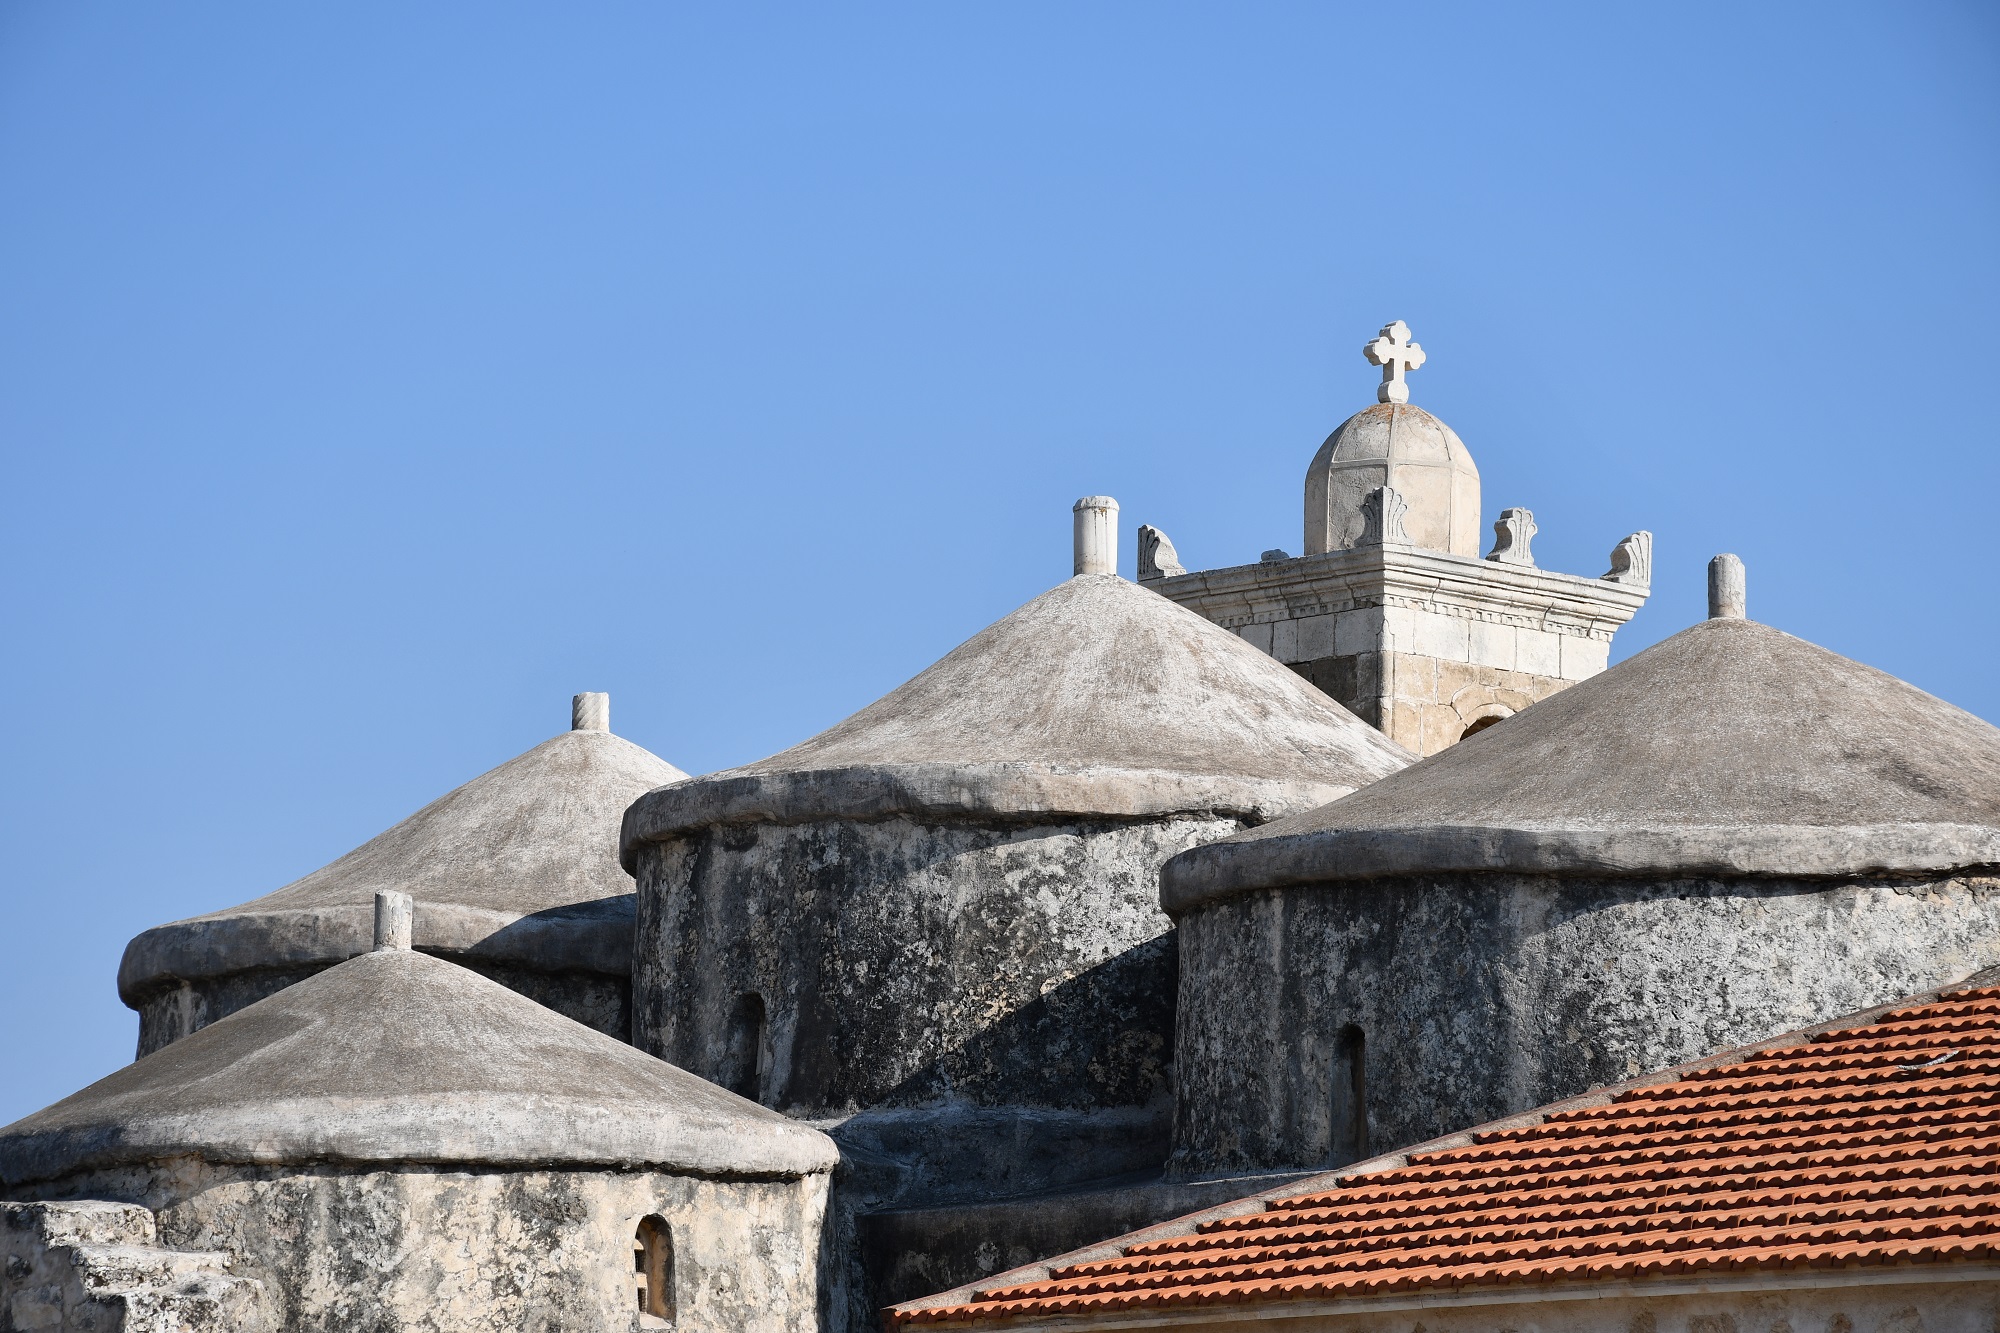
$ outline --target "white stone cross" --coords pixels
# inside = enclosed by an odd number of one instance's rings
[[[1405,322],[1398,320],[1383,327],[1378,337],[1364,345],[1363,352],[1369,363],[1383,367],[1383,378],[1377,392],[1379,402],[1404,404],[1410,400],[1405,374],[1421,367],[1427,358],[1420,345],[1411,340],[1411,331]]]

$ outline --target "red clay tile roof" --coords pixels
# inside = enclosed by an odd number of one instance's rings
[[[1530,1123],[1474,1132],[1433,1151],[1415,1150],[1389,1170],[1311,1181],[1312,1190],[1188,1226],[1156,1228],[1044,1270],[994,1278],[929,1309],[918,1302],[889,1311],[890,1325],[1163,1309],[1523,1283],[1862,1264],[1916,1264],[2000,1258],[2000,987],[1951,991],[1746,1054],[1740,1052],[1605,1096],[1559,1104]]]

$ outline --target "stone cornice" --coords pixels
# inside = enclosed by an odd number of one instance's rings
[[[1380,545],[1198,572],[1148,581],[1143,585],[1229,629],[1373,607],[1407,607],[1463,619],[1486,621],[1604,640],[1632,618],[1648,597],[1649,587],[1504,564],[1399,545]]]

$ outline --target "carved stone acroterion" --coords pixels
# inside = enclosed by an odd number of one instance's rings
[[[1409,506],[1394,488],[1385,486],[1374,489],[1364,498],[1361,508],[1364,524],[1363,530],[1357,542],[1359,546],[1394,544],[1410,544],[1403,520]]]
[[[1185,574],[1186,570],[1180,562],[1174,545],[1164,532],[1149,525],[1142,525],[1138,531],[1138,579],[1143,582]]]
[[[1652,560],[1653,535],[1650,531],[1642,530],[1629,535],[1620,541],[1611,553],[1609,571],[1602,577],[1604,581],[1627,584],[1639,587],[1650,587]]]
[[[1531,541],[1538,529],[1530,510],[1516,507],[1504,509],[1494,525],[1495,543],[1485,559],[1493,562],[1534,568]]]

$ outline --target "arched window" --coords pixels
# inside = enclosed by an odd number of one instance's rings
[[[766,1014],[763,998],[752,991],[739,996],[732,1012],[727,1037],[723,1085],[739,1095],[752,1100],[762,1101],[767,1063]]]
[[[1495,714],[1478,718],[1465,727],[1460,738],[1462,740],[1491,727],[1504,719],[1510,714]]]
[[[1357,1025],[1349,1024],[1341,1029],[1335,1041],[1332,1071],[1329,1159],[1331,1165],[1340,1166],[1365,1159],[1368,1155],[1368,1135],[1366,1089],[1366,1043],[1364,1031]]]
[[[634,1242],[634,1264],[637,1286],[637,1300],[641,1328],[671,1328],[676,1316],[673,1243],[671,1232],[665,1220],[657,1215],[649,1215],[637,1225]]]

